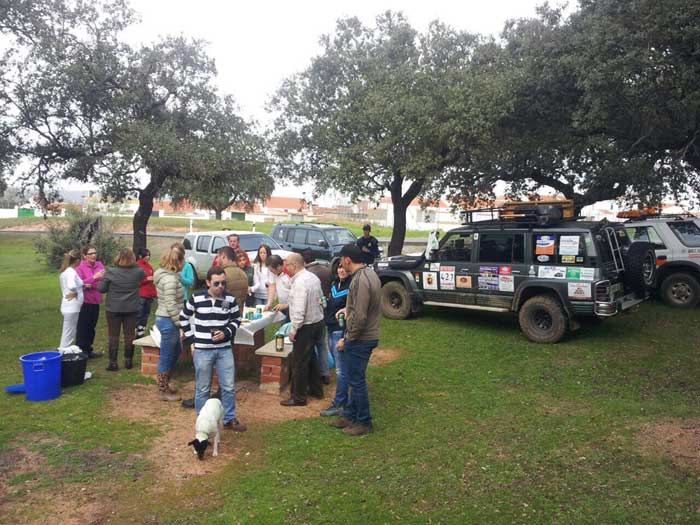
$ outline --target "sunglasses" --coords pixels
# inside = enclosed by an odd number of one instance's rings
[[[219,287],[225,287],[226,285],[226,281],[213,281],[212,280],[211,285],[216,288]]]
[[[89,252],[85,254],[89,256],[92,255],[97,255],[97,252]]]

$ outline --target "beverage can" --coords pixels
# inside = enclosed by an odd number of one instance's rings
[[[345,326],[345,315],[346,314],[343,313],[339,314],[338,319],[339,326],[342,328]]]
[[[284,335],[280,334],[277,334],[275,340],[275,347],[276,351],[281,352],[284,350]]]
[[[324,296],[322,296],[321,299],[321,305],[324,307],[322,308],[326,308],[327,304],[327,298]]]

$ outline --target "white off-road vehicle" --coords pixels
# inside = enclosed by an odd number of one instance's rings
[[[663,301],[670,306],[682,308],[692,308],[700,302],[700,218],[689,216],[668,216],[658,215],[625,222],[625,227],[632,242],[641,242],[650,243],[655,250],[657,267],[655,287]]]

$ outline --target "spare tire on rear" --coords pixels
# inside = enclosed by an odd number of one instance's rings
[[[631,245],[625,257],[625,265],[624,282],[626,287],[638,294],[643,294],[653,286],[656,278],[656,257],[655,252],[651,244],[647,242],[634,242]]]

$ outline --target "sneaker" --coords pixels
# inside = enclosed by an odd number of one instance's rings
[[[94,351],[89,353],[88,354],[88,359],[93,359],[102,357],[105,354],[102,352]]]
[[[331,403],[328,407],[320,412],[320,416],[325,417],[336,416],[340,416],[343,407],[337,406]]]
[[[243,424],[236,418],[235,418],[230,421],[226,423],[223,425],[225,429],[231,430],[237,432],[243,432],[247,430],[247,426]]]
[[[109,362],[105,370],[108,371],[118,371],[118,364],[115,362]]]
[[[182,400],[181,405],[182,408],[190,409],[194,409],[195,405],[194,398],[188,398],[190,399],[186,399]]]
[[[329,425],[336,428],[343,429],[351,426],[355,423],[351,420],[341,416],[341,417],[338,418],[330,422]]]
[[[372,431],[372,427],[371,423],[367,424],[356,423],[343,429],[343,433],[350,436],[358,436],[367,434]]]

